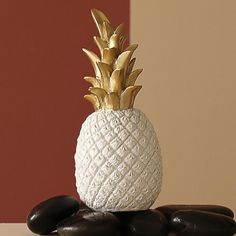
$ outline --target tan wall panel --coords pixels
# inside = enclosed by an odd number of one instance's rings
[[[172,203],[206,203],[227,205],[236,211],[236,185],[235,181],[236,157],[236,45],[236,1],[210,0],[191,1],[187,0],[172,1],[150,0],[146,1],[138,0],[131,0],[131,43],[139,42],[139,47],[136,53],[138,59],[136,67],[145,69],[138,82],[144,86],[137,99],[136,106],[143,110],[153,123],[157,131],[163,154],[164,177],[163,188],[156,205]]]

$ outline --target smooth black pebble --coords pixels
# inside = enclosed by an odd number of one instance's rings
[[[191,210],[181,210],[183,211],[178,211],[172,214],[170,221],[171,228],[175,234],[182,236],[233,236],[236,232],[236,222],[231,217],[216,213],[203,211]]]
[[[172,214],[177,211],[182,210],[197,210],[211,212],[222,214],[228,216],[232,218],[234,218],[234,214],[232,210],[224,206],[216,205],[199,205],[201,204],[196,205],[176,204],[172,205],[167,205],[161,206],[157,208],[156,209],[162,212],[166,217],[169,220]]]
[[[164,215],[160,212],[156,210],[144,210],[146,211],[128,212],[116,213],[119,218],[120,218],[122,226],[122,231],[124,232],[120,235],[141,236],[163,236],[167,235],[168,231],[167,221]]]
[[[86,211],[81,211],[81,213],[79,212],[71,217],[63,223],[58,226],[57,231],[61,236],[96,236],[115,236],[119,235],[119,230],[120,222],[118,218],[113,214],[108,212],[91,212],[84,210]]]
[[[77,200],[71,196],[64,195],[62,196],[57,196],[49,199],[40,203],[33,208],[30,212],[27,218],[27,225],[30,230],[34,233],[39,234],[47,234],[55,230],[57,226],[57,224],[74,213],[79,209],[79,204]]]

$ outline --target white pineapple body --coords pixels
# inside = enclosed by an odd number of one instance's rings
[[[143,112],[133,109],[115,110],[105,109],[97,111],[88,116],[82,126],[77,142],[77,147],[75,157],[75,173],[77,190],[82,201],[89,207],[95,210],[106,211],[129,211],[146,210],[154,203],[161,190],[162,176],[162,163],[159,145],[154,128]]]

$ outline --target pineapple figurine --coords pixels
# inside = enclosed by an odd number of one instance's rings
[[[77,142],[77,146],[75,156],[75,173],[77,190],[82,201],[89,207],[95,210],[116,212],[119,211],[135,211],[148,209],[155,201],[161,189],[162,177],[162,164],[160,150],[156,134],[152,125],[144,113],[137,109],[133,108],[135,98],[142,86],[135,85],[136,78],[143,71],[140,69],[133,70],[135,59],[131,57],[137,47],[136,43],[123,50],[123,46],[126,38],[122,33],[122,24],[114,29],[105,15],[97,9],[92,9],[92,16],[99,31],[100,37],[94,37],[94,40],[100,51],[101,57],[99,57],[94,53],[83,48],[83,50],[90,60],[95,72],[95,77],[85,77],[84,79],[93,85],[89,89],[90,95],[85,95],[85,99],[92,103],[95,110],[96,111],[89,115],[83,124]]]

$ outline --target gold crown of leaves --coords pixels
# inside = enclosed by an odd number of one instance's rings
[[[134,85],[138,76],[142,71],[142,69],[133,70],[135,58],[131,59],[133,54],[138,45],[137,44],[133,44],[123,50],[124,41],[128,38],[122,34],[123,24],[120,25],[114,30],[106,16],[100,11],[96,9],[92,9],[91,13],[99,32],[100,37],[94,36],[94,40],[99,49],[101,55],[100,59],[94,52],[84,49],[83,50],[90,60],[95,72],[96,77],[84,77],[84,79],[93,85],[89,89],[91,94],[85,95],[84,98],[93,104],[95,110],[102,109],[112,109],[116,110],[121,109],[128,109],[133,107],[135,98],[142,86],[138,85]]]

